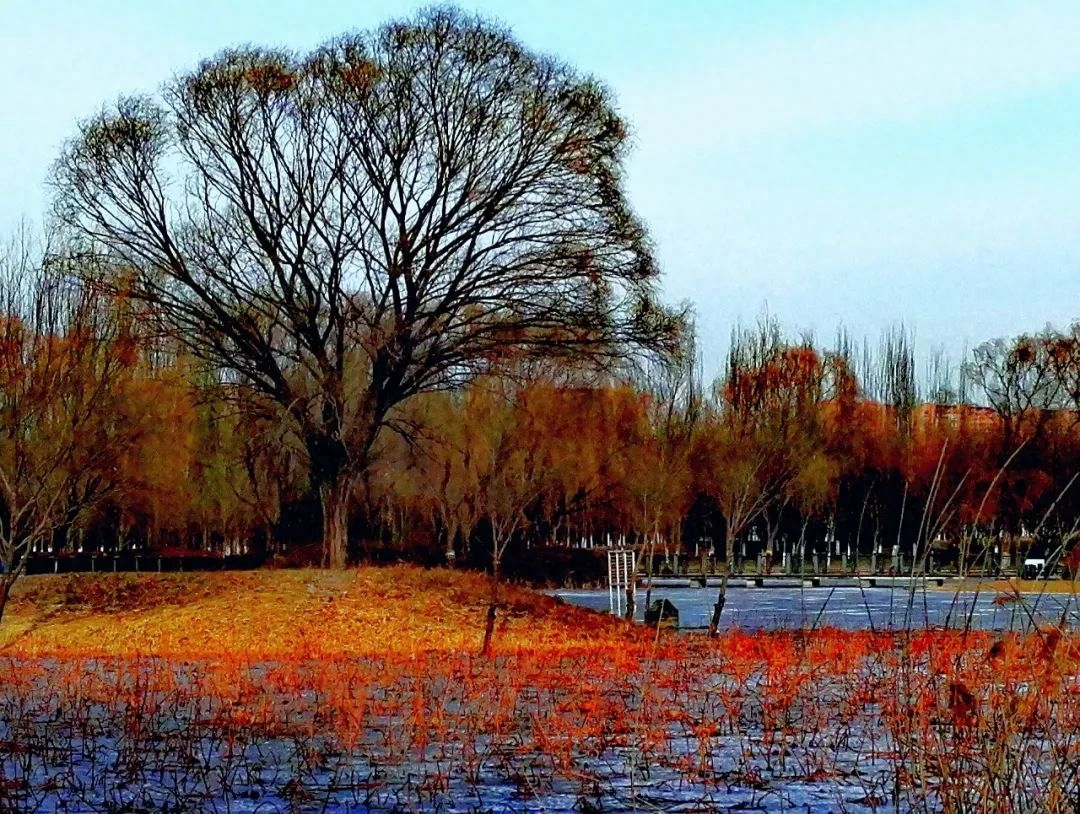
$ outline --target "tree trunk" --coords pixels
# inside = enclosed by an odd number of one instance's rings
[[[257,552],[269,557],[279,553],[277,540],[274,535],[274,524],[267,522],[264,533],[263,548],[263,552]]]
[[[308,434],[305,440],[310,462],[312,483],[318,485],[323,517],[322,566],[337,569],[346,568],[349,499],[357,477],[362,477],[369,462],[368,453],[377,433],[377,424],[373,424],[366,444],[361,444],[354,451],[357,457],[351,455],[340,436],[340,409],[335,410],[329,401],[323,408],[323,423],[319,429]]]
[[[491,644],[493,636],[496,619],[496,603],[493,599],[489,604],[487,612],[485,631],[481,653],[482,656],[486,657],[490,655],[491,649]]]
[[[323,566],[334,569],[344,569],[347,564],[348,534],[348,507],[351,483],[350,479],[343,475],[339,475],[334,479],[323,483],[320,487],[320,495],[323,512]]]
[[[484,638],[481,651],[481,655],[486,657],[490,655],[492,641],[496,620],[499,590],[499,569],[501,557],[496,535],[496,541],[493,552],[491,587],[491,594],[487,613]]]
[[[10,596],[10,590],[14,580],[6,573],[0,577],[0,620],[1,622]]]
[[[489,656],[491,651],[491,645],[495,626],[498,600],[498,579],[496,575],[493,575],[491,596],[487,612],[484,637],[481,651],[481,655],[485,657]]]

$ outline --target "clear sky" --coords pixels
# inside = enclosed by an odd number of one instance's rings
[[[633,127],[636,145],[628,166],[629,195],[655,236],[667,298],[694,302],[708,372],[715,372],[733,322],[755,320],[766,309],[787,325],[829,338],[838,325],[875,340],[883,327],[902,321],[915,332],[920,349],[942,346],[951,357],[986,339],[1080,318],[1080,9],[1077,0],[958,0],[954,2],[819,0],[463,0],[460,5],[499,18],[531,48],[553,53],[609,84]],[[371,27],[423,5],[385,0],[0,0],[0,235],[24,217],[38,222],[45,208],[47,168],[76,123],[122,93],[156,88],[162,81],[226,46],[247,42],[305,49],[346,30]]]

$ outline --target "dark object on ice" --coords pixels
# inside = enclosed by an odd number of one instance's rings
[[[726,602],[726,590],[729,576],[725,574],[722,579],[717,601],[714,605],[713,611],[708,631],[708,636],[713,639],[718,635],[719,621]]]
[[[652,602],[645,611],[644,618],[645,624],[663,627],[679,628],[679,612],[676,606],[668,599],[659,599]]]

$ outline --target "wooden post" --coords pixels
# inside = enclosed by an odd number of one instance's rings
[[[729,575],[725,573],[722,579],[717,601],[714,606],[712,617],[709,627],[708,636],[714,639],[717,635],[719,622],[726,600],[726,589]]]
[[[481,653],[481,655],[486,657],[490,655],[491,649],[491,645],[496,619],[496,604],[493,600],[488,607],[486,619],[485,630]]]

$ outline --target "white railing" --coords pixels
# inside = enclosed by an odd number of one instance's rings
[[[625,614],[629,605],[636,592],[636,566],[635,551],[627,549],[608,550],[609,605],[612,614],[621,616]]]

